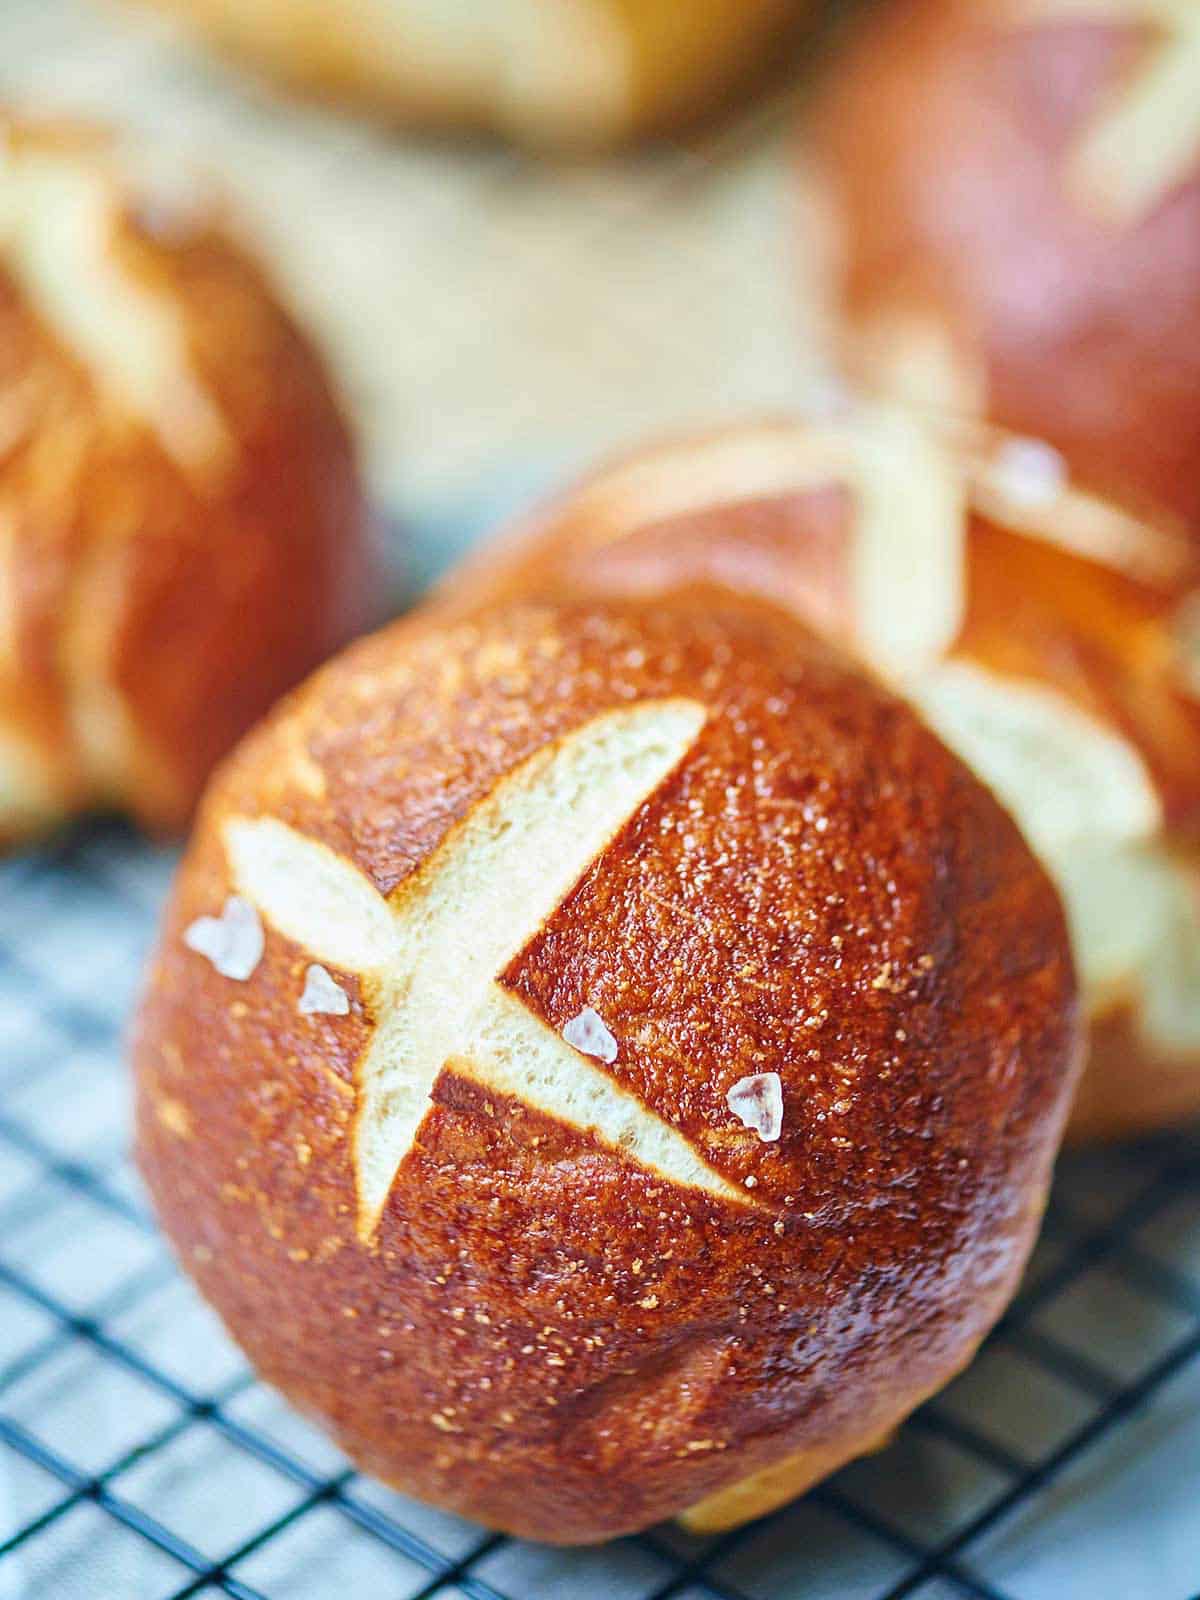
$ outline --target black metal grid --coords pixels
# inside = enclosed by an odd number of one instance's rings
[[[1105,1481],[1105,1520],[1114,1517],[1112,1494],[1129,1489],[1128,1516],[1139,1515],[1137,1488],[1161,1451],[1189,1437],[1179,1472],[1200,1462],[1200,1382],[1159,1433],[1143,1425],[1181,1378],[1200,1378],[1200,1137],[1180,1133],[1128,1150],[1067,1159],[1028,1283],[972,1372],[913,1418],[889,1452],[852,1468],[775,1517],[726,1537],[697,1541],[667,1527],[586,1555],[540,1551],[418,1507],[367,1482],[258,1385],[166,1258],[127,1162],[120,1029],[171,864],[120,829],[102,825],[0,866],[0,1595],[152,1600],[222,1593],[245,1600],[355,1592],[383,1597],[471,1596],[471,1600],[522,1600],[551,1595],[740,1600],[821,1594],[893,1600],[910,1595],[1036,1600],[1049,1578],[1035,1568],[1024,1588],[1022,1519],[1032,1538],[1055,1526],[1057,1489],[1095,1456],[1128,1453]],[[1098,1600],[1181,1600],[1200,1590],[1200,1542],[1192,1572],[1177,1552],[1164,1580],[1161,1566],[1091,1573],[1087,1592]],[[1056,1401],[1036,1400],[1033,1439],[1008,1415],[1012,1393],[1045,1384]],[[1087,1571],[1090,1540],[1072,1516],[1080,1548],[1062,1554]]]

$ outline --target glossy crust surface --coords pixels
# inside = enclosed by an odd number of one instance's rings
[[[89,130],[0,123],[4,214],[0,219],[0,839],[11,839],[96,805],[124,809],[155,831],[183,826],[212,765],[269,704],[365,622],[369,560],[366,510],[349,437],[320,366],[257,269],[231,244],[197,189],[149,168],[148,155]]]
[[[164,1224],[185,1264],[265,1377],[329,1428],[361,1466],[407,1491],[505,1530],[558,1543],[591,1542],[655,1523],[803,1450],[828,1471],[876,1437],[964,1364],[1011,1294],[1037,1226],[1078,1057],[1072,966],[1057,897],[1006,815],[910,711],[778,610],[704,587],[663,602],[498,607],[465,621],[408,621],[352,648],[289,700],[239,749],[210,789],[167,916],[135,1037],[139,1159]],[[230,844],[247,825],[318,843],[355,868],[401,918],[510,775],[607,719],[675,705],[699,706],[703,722],[680,758],[498,976],[504,998],[552,1040],[590,1005],[617,1046],[611,1065],[578,1054],[577,1071],[600,1072],[693,1147],[723,1190],[673,1182],[574,1123],[535,1112],[526,1090],[496,1093],[482,1054],[434,1063],[433,1093],[374,1230],[362,1228],[362,1088],[381,1020],[370,984],[333,965],[347,1014],[304,1016],[297,1006],[313,956],[266,921],[264,954],[244,983],[223,976],[183,938],[240,884]],[[726,1095],[743,1075],[773,1071],[782,1079],[782,1137],[766,1143],[732,1114]],[[480,892],[460,905],[443,958],[454,974],[487,917]],[[560,817],[573,830],[583,794]]]
[[[181,18],[226,53],[306,93],[365,106],[393,122],[489,131],[539,146],[568,148],[610,145],[686,123],[713,109],[766,62],[771,47],[810,7],[809,0],[490,0],[488,6],[457,8],[423,0],[248,0],[142,0]]]
[[[878,562],[897,611],[916,616],[934,592],[956,596],[895,677],[949,742],[987,777],[1043,855],[1071,908],[1092,1033],[1091,1063],[1071,1123],[1075,1138],[1128,1136],[1200,1113],[1200,876],[1194,844],[1200,824],[1200,635],[1196,597],[1200,567],[1190,545],[1072,487],[1051,451],[977,427],[934,430],[886,412],[863,410],[811,425],[773,421],[665,444],[613,465],[475,556],[446,582],[437,601],[452,615],[523,595],[656,596],[701,580],[776,601],[880,667],[886,665],[861,609],[862,572]],[[888,556],[940,505],[951,536],[913,545],[907,573]],[[906,510],[908,485],[942,474],[953,488]],[[957,577],[934,572],[936,562],[950,563]]]
[[[835,295],[846,323],[847,360],[866,382],[940,404],[973,404],[1001,427],[1048,440],[1067,456],[1077,477],[1103,493],[1133,498],[1149,514],[1200,535],[1200,9],[1164,0],[901,0],[880,18],[873,15],[828,79],[807,133],[825,184],[835,245]]]

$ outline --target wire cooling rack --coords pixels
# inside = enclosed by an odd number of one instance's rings
[[[951,1600],[1189,1600],[1200,1595],[1200,1132],[1065,1160],[1038,1252],[1019,1300],[971,1370],[906,1426],[895,1443],[766,1521],[728,1537],[697,1541],[668,1526],[597,1552],[554,1552],[490,1534],[370,1483],[255,1378],[163,1250],[128,1159],[127,1092],[121,1035],[173,861],[114,826],[97,826],[0,865],[0,1600],[164,1600],[223,1593],[244,1600],[462,1600]],[[169,40],[84,0],[0,0],[0,95],[112,115],[212,164],[229,180],[300,310],[330,349],[355,408],[379,497],[405,522],[410,571],[427,577],[503,511],[573,461],[646,431],[799,400],[822,379],[793,215],[788,96],[776,96],[700,139],[627,162],[547,173],[488,146],[447,152],[271,102],[178,51]]]
[[[102,825],[0,866],[0,1595],[9,1600],[164,1600],[223,1593],[239,1600],[411,1600],[431,1596],[492,1600],[902,1600],[973,1596],[980,1600],[1185,1600],[1200,1590],[1200,1135],[1182,1133],[1129,1149],[1077,1155],[1064,1161],[1042,1242],[1020,1297],[971,1370],[912,1420],[886,1452],[856,1464],[794,1506],[731,1536],[698,1541],[669,1526],[597,1551],[562,1553],[497,1536],[403,1498],[356,1474],[338,1452],[255,1379],[159,1242],[128,1158],[127,1087],[120,1036],[173,861],[117,828]]]

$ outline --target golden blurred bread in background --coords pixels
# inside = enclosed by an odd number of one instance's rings
[[[182,828],[212,765],[273,700],[367,620],[368,520],[352,445],[318,358],[281,308],[267,279],[230,239],[198,187],[156,167],[149,153],[93,129],[0,121],[0,840],[10,841],[91,808],[118,808],[156,831]]]
[[[1131,1135],[1200,1113],[1200,561],[1191,545],[1072,485],[1063,459],[1047,446],[969,424],[934,425],[888,408],[860,408],[813,424],[765,423],[663,445],[602,472],[472,559],[444,584],[438,603],[456,615],[522,596],[657,596],[702,580],[774,600],[855,650],[904,693],[1007,806],[1056,879],[1067,906],[1091,1025],[1091,1059],[1072,1118],[1075,1137]]]
[[[1066,458],[1077,483],[1136,506],[1145,517],[1200,535],[1200,6],[1192,0],[901,0],[866,15],[859,40],[829,72],[806,130],[833,239],[834,298],[845,321],[844,355],[859,381],[916,403],[978,415],[1009,431],[1046,440]]]
[[[689,122],[716,106],[766,61],[771,49],[813,0],[491,0],[468,7],[439,0],[143,0],[175,15],[221,50],[304,92],[363,106],[398,124],[491,131],[537,147],[601,147]]]

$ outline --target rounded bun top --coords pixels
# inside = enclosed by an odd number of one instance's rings
[[[881,18],[872,17],[819,94],[808,146],[826,179],[838,298],[847,321],[845,355],[862,379],[893,394],[985,415],[1003,427],[1053,442],[1083,482],[1108,495],[1132,497],[1147,515],[1200,531],[1200,473],[1195,450],[1200,404],[1200,8],[1174,0],[901,0]]]
[[[134,142],[78,126],[33,124],[0,119],[0,520],[7,532],[0,544],[0,836],[96,805],[119,805],[157,829],[182,825],[213,763],[276,696],[361,625],[366,613],[366,514],[349,437],[320,366],[256,267],[232,244],[205,190]]]
[[[703,580],[775,601],[851,649],[931,711],[950,688],[1000,684],[1030,710],[1057,708],[1081,735],[1087,727],[1129,749],[1112,757],[1132,830],[1149,836],[1165,826],[1187,831],[1200,820],[1200,563],[1190,543],[1075,485],[1061,456],[1040,443],[973,424],[904,415],[891,407],[859,406],[819,421],[758,423],[661,445],[605,469],[474,557],[444,584],[437,602],[453,614],[519,595],[640,595],[648,597]],[[1096,795],[1075,795],[1095,822]]]
[[[859,1401],[895,1379],[876,1363],[900,1329],[913,1334],[913,1372],[929,1375],[984,1327],[1017,1270],[1059,1129],[1076,1048],[1072,971],[1057,897],[1002,810],[900,701],[851,669],[780,610],[703,587],[664,602],[497,606],[470,620],[405,622],[353,648],[293,697],[243,745],[208,794],[154,966],[138,1044],[148,1168],[172,1162],[158,1197],[178,1237],[208,1217],[200,1277],[268,1373],[324,1411],[330,1308],[345,1306],[337,1358],[359,1374],[335,1410],[360,1459],[397,1471],[371,1410],[376,1380],[393,1416],[441,1417],[420,1491],[543,1538],[599,1538],[688,1504],[729,1473],[694,1441],[701,1411],[715,1452],[805,1426],[812,1364],[859,1374]],[[380,1370],[377,1328],[407,1322],[403,1369]],[[645,1419],[621,1433],[621,1474],[603,1474],[616,1409]],[[507,1490],[498,1464],[510,1448],[521,1464]],[[446,1371],[446,1317],[463,1324]],[[542,1459],[547,1473],[531,1498],[528,1473]]]
[[[1197,831],[1200,826],[1200,570],[1194,545],[1075,485],[1061,456],[1044,445],[968,423],[861,406],[820,422],[758,424],[658,447],[602,472],[480,555],[446,584],[439,602],[450,612],[488,606],[500,595],[660,595],[703,578],[773,600],[843,642],[894,683],[1005,804],[1053,875],[1066,905],[1089,1018],[1112,1026],[1106,1043],[1093,1031],[1098,1068],[1076,1127],[1121,1131],[1152,1126],[1193,1108],[1200,1047]]]

